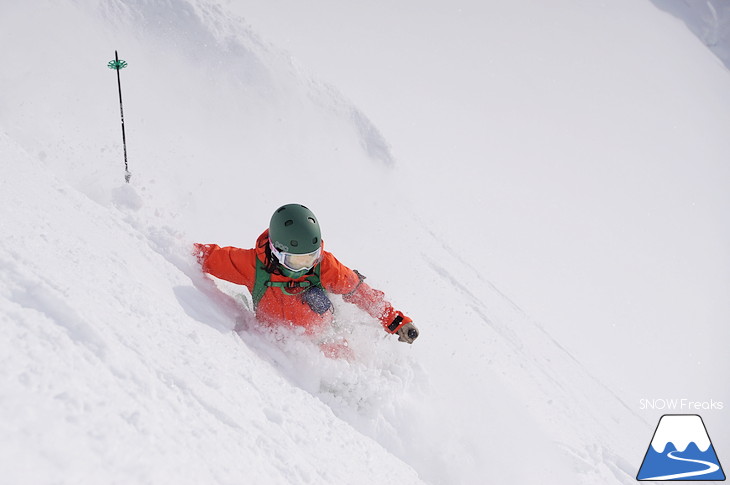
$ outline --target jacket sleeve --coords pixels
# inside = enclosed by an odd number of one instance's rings
[[[201,261],[203,271],[216,277],[233,283],[246,286],[251,290],[253,286],[255,278],[255,259],[256,257],[254,249],[243,249],[232,247],[220,247],[214,244],[205,245],[206,249]]]
[[[365,277],[347,267],[338,261],[331,253],[325,252],[321,268],[321,281],[326,290],[336,294],[341,294],[346,302],[354,304],[373,317],[379,320],[387,332],[394,333],[404,325],[413,321],[399,311],[395,310],[390,303],[386,300],[383,292],[373,288],[364,282]]]

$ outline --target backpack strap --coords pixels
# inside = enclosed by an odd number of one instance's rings
[[[258,258],[256,258],[256,268],[254,285],[252,293],[254,312],[257,308],[259,303],[267,289],[267,285],[270,281],[270,273],[266,269],[265,264]]]

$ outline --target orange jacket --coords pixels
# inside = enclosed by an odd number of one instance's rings
[[[386,301],[382,292],[374,289],[362,281],[358,274],[341,263],[329,252],[323,250],[320,265],[320,280],[323,287],[327,292],[343,295],[345,301],[355,304],[370,315],[379,320],[387,332],[394,333],[401,327],[412,320],[395,309]],[[255,249],[243,249],[232,247],[222,247],[212,244],[203,246],[203,254],[201,261],[203,271],[221,279],[246,286],[252,294],[256,276],[256,258],[267,264],[266,249],[269,243],[268,229],[258,237]],[[290,324],[304,327],[307,333],[314,334],[323,330],[332,320],[332,310],[321,315],[316,313],[296,294],[285,294],[280,287],[271,286],[267,288],[256,309],[256,316],[259,321],[266,324]],[[275,272],[271,274],[271,282],[304,281],[307,275],[297,279],[291,279]]]

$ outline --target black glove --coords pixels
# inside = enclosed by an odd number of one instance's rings
[[[396,332],[399,336],[398,340],[401,342],[405,342],[411,345],[415,339],[419,336],[419,332],[417,328],[413,324],[409,322],[400,328]]]

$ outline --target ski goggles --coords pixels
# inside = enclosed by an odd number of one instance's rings
[[[281,265],[293,272],[299,272],[310,269],[318,263],[321,257],[321,247],[312,252],[303,254],[298,254],[280,251],[272,244],[270,244],[271,252],[278,260]]]

